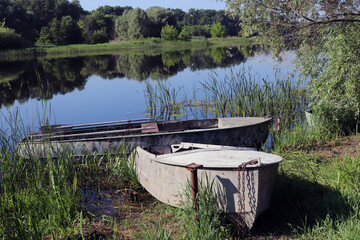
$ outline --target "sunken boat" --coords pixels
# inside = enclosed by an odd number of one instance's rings
[[[53,125],[41,127],[39,132],[28,135],[17,143],[18,153],[27,158],[34,156],[41,158],[57,158],[65,155],[63,153],[71,153],[74,157],[79,157],[91,155],[101,155],[119,152],[124,143],[125,144],[134,148],[138,146],[145,147],[168,146],[182,142],[188,142],[197,143],[247,147],[260,147],[266,140],[268,136],[271,117],[233,117],[229,118],[220,118],[193,120],[175,121],[154,121],[147,119],[138,119],[96,123],[72,125]]]
[[[197,179],[206,184],[212,184],[212,192],[216,198],[219,209],[223,211],[232,221],[238,223],[239,220],[246,224],[247,228],[251,229],[257,217],[269,207],[273,187],[276,177],[279,163],[283,160],[280,156],[258,151],[253,149],[237,147],[208,145],[204,144],[182,143],[163,148],[151,147],[145,148],[137,147],[135,153],[129,159],[134,165],[139,181],[147,191],[160,201],[175,207],[182,207],[186,190],[191,178],[191,174],[189,170],[193,171],[197,166]]]

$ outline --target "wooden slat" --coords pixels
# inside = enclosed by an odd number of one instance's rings
[[[159,132],[158,125],[156,122],[151,122],[147,123],[141,123],[141,127],[144,128],[146,129],[141,131],[143,132],[141,133],[150,133]]]
[[[65,125],[54,127],[53,129],[65,129],[72,128],[70,129],[77,128],[82,128],[95,126],[104,125],[111,125],[119,123],[129,123],[134,122],[145,121],[154,120],[151,118],[141,118],[139,119],[131,119],[127,120],[111,121],[106,122],[90,123],[85,124],[69,125]]]
[[[153,127],[147,127],[145,128],[141,128],[123,129],[119,130],[103,131],[96,132],[82,133],[75,134],[61,135],[52,135],[54,136],[43,134],[44,139],[66,138],[81,137],[99,135],[104,135],[120,133],[133,132],[147,130],[155,128]]]

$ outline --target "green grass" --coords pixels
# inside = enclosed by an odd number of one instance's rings
[[[146,39],[133,41],[118,42],[99,44],[79,44],[75,45],[34,47],[25,49],[15,50],[0,51],[0,59],[9,61],[10,60],[32,58],[45,55],[48,56],[54,55],[63,57],[68,56],[76,56],[96,54],[96,55],[113,53],[117,51],[134,51],[148,49],[166,48],[169,49],[179,49],[193,47],[223,46],[227,46],[235,44],[236,46],[243,45],[247,45],[251,43],[251,40],[242,38],[231,38],[202,40],[182,41],[163,41],[157,38],[150,38]]]
[[[277,135],[273,133],[276,138],[272,152],[283,157],[284,161],[280,164],[278,177],[275,185],[269,210],[264,213],[257,221],[251,233],[254,236],[270,236],[294,239],[357,239],[360,233],[359,229],[360,219],[360,181],[359,177],[360,171],[360,154],[350,156],[345,154],[335,155],[326,153],[328,148],[333,148],[341,143],[341,136],[331,133],[324,124],[310,127],[305,123],[297,122],[292,130],[285,129]]]
[[[2,179],[2,185],[0,193],[0,237],[7,239],[41,239],[42,236],[49,235],[54,236],[63,234],[61,230],[72,226],[74,220],[77,216],[79,208],[80,196],[77,190],[77,186],[74,169],[74,161],[70,158],[62,158],[58,160],[33,158],[27,159],[17,155],[15,146],[14,145],[21,134],[19,126],[14,122],[11,129],[11,135],[1,135],[1,160],[0,164]]]
[[[281,164],[279,174],[275,187],[270,208],[264,215],[260,217],[253,231],[253,235],[262,235],[287,236],[291,238],[310,239],[355,239],[359,234],[359,225],[360,221],[359,212],[360,201],[359,194],[359,189],[360,183],[359,178],[360,156],[340,158],[338,157],[324,159],[315,154],[305,154],[301,152],[284,152],[278,153],[284,157],[284,162]]]
[[[201,239],[205,240],[210,239],[229,239],[231,235],[229,230],[227,230],[224,216],[221,213],[217,206],[217,200],[213,193],[213,182],[210,182],[208,178],[203,181],[199,181],[199,189],[196,197],[197,205],[197,209],[195,212],[195,222],[194,219],[194,212],[192,196],[191,185],[188,181],[186,188],[182,197],[182,201],[180,204],[181,208],[177,209],[177,217],[180,221],[180,227],[182,231],[182,239]]]
[[[128,150],[124,145],[116,155],[107,155],[97,158],[86,156],[80,159],[75,159],[73,154],[69,153],[60,154],[57,159],[48,158],[40,159],[35,156],[27,158],[18,155],[16,144],[29,130],[22,126],[18,110],[7,118],[8,130],[0,132],[0,174],[1,178],[0,193],[0,239],[42,239],[47,236],[55,239],[74,238],[83,234],[82,229],[86,222],[96,221],[100,217],[94,215],[91,210],[84,208],[84,197],[81,193],[81,189],[85,186],[90,186],[100,192],[112,186],[122,189],[126,186],[135,191],[141,189],[134,171],[133,161],[127,162],[127,156]]]

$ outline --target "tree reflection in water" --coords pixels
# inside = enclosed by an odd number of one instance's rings
[[[142,81],[149,79],[156,80],[165,80],[183,70],[187,68],[193,71],[233,66],[245,61],[247,57],[254,53],[255,47],[249,47],[245,48],[233,47],[229,48],[221,47],[222,48],[188,49],[177,51],[133,52],[119,53],[112,55],[85,56],[66,58],[47,58],[43,57],[29,61],[0,62],[0,101],[1,107],[10,107],[17,99],[20,103],[25,102],[29,99],[49,99],[58,94],[65,94],[74,91],[75,89],[80,90],[84,89],[88,78],[94,74],[108,80],[114,79],[125,78],[133,80]]]

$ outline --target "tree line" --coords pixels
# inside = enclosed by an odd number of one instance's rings
[[[40,45],[56,45],[79,44],[84,43],[89,44],[104,43],[116,39],[126,40],[153,37],[162,37],[167,40],[173,40],[177,39],[188,40],[193,36],[215,37],[234,36],[240,33],[239,19],[226,14],[224,10],[213,10],[191,9],[187,12],[180,9],[167,9],[159,7],[152,7],[146,10],[124,6],[104,6],[90,12],[83,9],[78,0],[0,0],[0,49],[22,48],[27,46]]]

